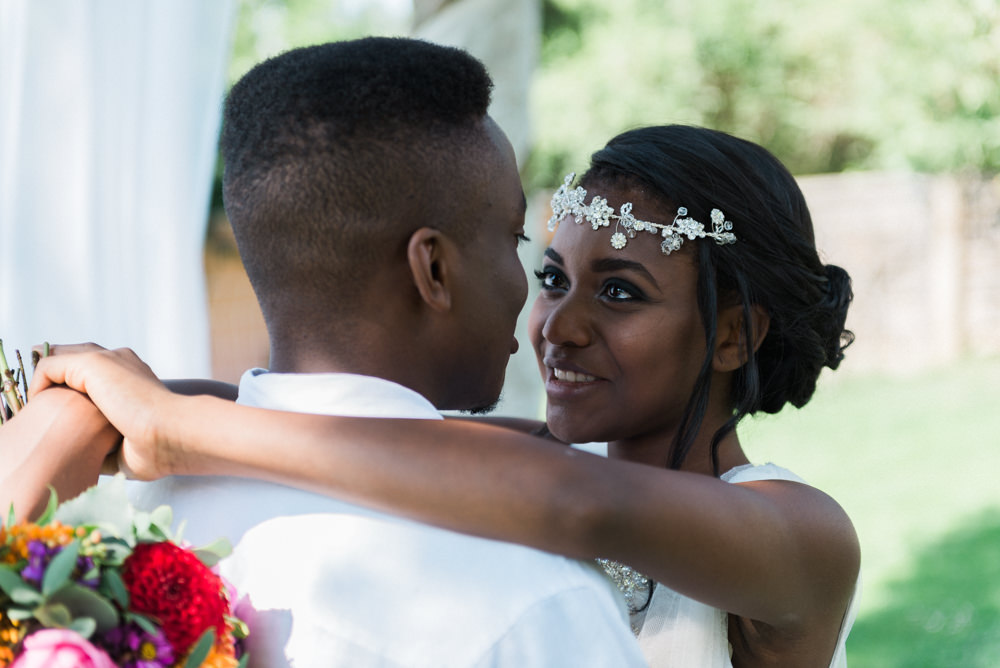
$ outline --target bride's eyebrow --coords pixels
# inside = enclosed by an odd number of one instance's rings
[[[657,285],[657,281],[642,263],[624,259],[612,258],[595,259],[591,264],[591,270],[595,273],[607,273],[625,270],[639,273],[646,277],[653,285]]]
[[[552,260],[556,263],[561,265],[565,264],[563,259],[561,255],[550,247],[545,249],[544,255]]]

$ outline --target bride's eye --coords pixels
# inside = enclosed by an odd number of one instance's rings
[[[568,287],[568,282],[562,272],[550,266],[534,272],[535,276],[540,282],[540,286],[543,291],[564,290]]]
[[[603,290],[603,294],[609,301],[620,302],[634,301],[642,299],[644,296],[640,290],[630,284],[616,280],[606,283]]]

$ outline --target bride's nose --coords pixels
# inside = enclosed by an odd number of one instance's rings
[[[593,336],[593,330],[587,306],[582,303],[582,298],[570,295],[566,295],[551,305],[545,313],[541,332],[544,339],[554,345],[581,347],[588,345],[591,341]]]

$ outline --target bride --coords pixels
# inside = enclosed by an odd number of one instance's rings
[[[859,574],[859,546],[851,521],[835,501],[778,465],[749,463],[736,429],[744,416],[808,403],[822,367],[837,368],[852,334],[843,328],[852,293],[847,272],[818,258],[809,211],[793,178],[770,153],[753,144],[716,131],[683,126],[659,126],[624,132],[598,151],[577,186],[570,175],[553,199],[553,237],[537,275],[542,291],[532,310],[529,328],[548,399],[545,424],[536,436],[474,421],[414,421],[324,417],[257,410],[218,399],[171,395],[130,351],[88,351],[65,345],[38,366],[33,394],[60,382],[87,393],[126,438],[117,462],[138,478],[212,473],[255,476],[329,494],[454,530],[528,545],[574,557],[599,559],[627,598],[634,630],[651,666],[843,666]],[[608,441],[608,459],[554,443]]]

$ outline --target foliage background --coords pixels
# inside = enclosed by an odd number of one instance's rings
[[[925,171],[968,169],[998,171],[1000,158],[1000,5],[993,0],[928,0],[916,3],[899,0],[781,1],[721,0],[693,3],[682,0],[620,0],[612,4],[595,0],[546,0],[542,61],[534,93],[534,108],[538,124],[537,147],[527,173],[531,183],[558,183],[559,175],[586,163],[587,151],[623,129],[642,124],[680,122],[703,125],[748,138],[769,148],[796,174],[907,168]]]
[[[531,95],[536,145],[523,170],[527,190],[551,188],[567,171],[581,171],[591,152],[616,133],[638,125],[669,122],[703,125],[745,137],[770,149],[796,174],[892,169],[934,172],[975,171],[1000,172],[1000,4],[994,0],[838,0],[710,0],[694,3],[684,0],[542,0],[543,24],[541,60]],[[401,0],[241,0],[230,74],[232,82],[259,60],[296,46],[369,34],[407,34],[409,26],[408,2]]]

